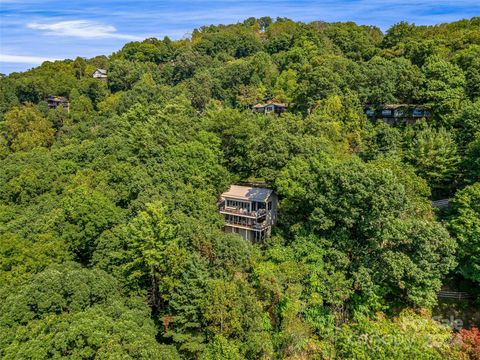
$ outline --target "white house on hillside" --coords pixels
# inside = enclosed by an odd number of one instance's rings
[[[103,69],[101,69],[97,68],[91,77],[101,79],[105,81],[108,79],[107,72],[107,70]]]

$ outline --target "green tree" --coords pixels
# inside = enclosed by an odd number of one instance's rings
[[[0,236],[0,262],[2,265],[0,269],[0,282],[2,287],[23,284],[31,277],[40,272],[50,265],[71,259],[65,243],[46,234],[39,236],[33,241],[24,238],[17,234],[9,233],[2,233]]]
[[[168,61],[173,56],[173,49],[169,41],[162,41],[155,38],[150,38],[140,42],[131,42],[126,44],[117,54],[129,61],[136,62],[148,62],[159,63]]]
[[[147,73],[151,73],[154,78],[161,76],[158,69],[154,63],[144,63],[120,60],[115,60],[110,63],[108,77],[109,81],[108,85],[113,92],[131,89],[136,82],[139,81],[143,74]]]
[[[228,160],[227,166],[229,170],[246,178],[250,176],[251,160],[250,150],[253,146],[253,142],[255,135],[259,130],[260,126],[259,122],[255,116],[240,113],[238,110],[226,109],[214,110],[207,113],[205,118],[207,129],[215,133],[221,140],[221,146],[223,150],[224,157]]]
[[[400,43],[404,42],[409,37],[413,35],[418,31],[415,25],[407,22],[402,21],[390,27],[387,31],[382,41],[382,46],[385,48],[389,48],[394,47]]]
[[[220,53],[226,53],[231,56],[238,58],[252,55],[261,50],[263,46],[259,37],[255,34],[240,26],[229,26],[224,31],[216,32],[204,32],[194,44],[194,50],[207,55],[214,56]]]
[[[79,86],[81,94],[87,96],[90,100],[95,107],[99,102],[104,100],[108,95],[107,84],[104,82],[94,78],[83,78],[80,83]]]
[[[208,296],[206,303],[208,304],[204,314],[206,320],[210,323],[211,331],[216,334],[224,335],[236,334],[238,337],[241,333],[241,324],[239,320],[241,311],[237,305],[240,300],[237,293],[236,284],[229,281],[227,282],[223,280],[213,280],[209,283],[207,292]]]
[[[15,107],[5,115],[4,121],[1,125],[1,133],[5,138],[10,149],[14,151],[27,151],[37,147],[48,147],[52,145],[54,138],[55,132],[50,121],[45,118],[38,110],[31,106],[25,106],[23,107]]]
[[[432,111],[437,117],[441,125],[450,127],[452,123],[451,115],[459,109],[462,101],[465,99],[465,76],[462,70],[457,66],[442,59],[437,56],[429,57],[422,68],[422,70],[425,75],[426,81],[424,98],[429,104]]]
[[[19,106],[19,100],[16,94],[15,84],[13,80],[8,78],[0,78],[0,121],[2,121],[5,113],[9,110],[14,106]]]
[[[88,97],[84,95],[80,95],[80,93],[75,89],[71,92],[70,100],[71,104],[70,105],[70,114],[73,120],[77,122],[86,122],[93,114],[94,109],[91,101]]]
[[[204,260],[194,255],[183,267],[180,277],[180,282],[176,288],[172,292],[168,310],[163,316],[164,330],[163,336],[173,341],[181,352],[189,356],[198,356],[204,351],[206,344],[206,340],[205,321],[202,315],[206,300],[206,294],[208,274],[207,267]]]
[[[398,101],[402,103],[416,103],[422,100],[422,89],[424,85],[425,78],[420,68],[403,57],[392,59],[392,64],[395,69],[396,76],[395,91],[395,96]]]
[[[365,65],[365,70],[369,86],[365,87],[366,94],[364,95],[367,99],[367,103],[369,103],[378,106],[385,104],[395,103],[397,100],[395,93],[401,89],[397,89],[397,77],[399,76],[393,62],[377,56],[373,58]],[[406,85],[404,82],[402,86]]]
[[[365,148],[362,153],[361,156],[369,159],[385,156],[386,157],[397,157],[402,158],[403,152],[402,146],[403,144],[403,134],[398,128],[390,126],[382,121],[378,121],[375,125],[374,132],[365,137],[367,139]]]
[[[404,311],[397,317],[391,320],[380,314],[374,319],[360,318],[355,324],[342,326],[337,336],[336,345],[336,356],[343,358],[374,359],[435,359],[460,358],[460,353],[455,349],[450,347],[451,334],[449,328],[438,324],[425,315],[418,315],[410,311]]]
[[[426,180],[435,191],[444,192],[450,188],[455,177],[457,175],[460,158],[457,151],[457,146],[453,139],[452,134],[443,128],[437,130],[429,127],[426,127],[416,133],[414,137],[407,145],[408,147],[405,154],[406,159],[410,163],[417,169],[417,173]]]
[[[465,146],[473,140],[476,134],[480,132],[480,100],[473,103],[465,104],[459,112],[457,116],[455,121],[454,126],[456,130],[456,138],[458,142],[461,146]]]
[[[477,57],[468,68],[465,73],[467,85],[466,83],[466,90],[468,94],[472,100],[477,99],[477,101],[480,97],[480,61]]]
[[[205,305],[203,313],[206,323],[206,329],[213,335],[220,335],[239,342],[241,353],[245,354],[247,358],[256,358],[269,355],[270,350],[269,346],[270,340],[266,330],[269,328],[265,323],[266,318],[260,303],[257,299],[253,288],[237,273],[233,279],[213,279],[208,282]]]
[[[470,184],[480,181],[480,131],[471,143],[468,144],[465,153],[464,160],[462,166],[465,173],[465,181]]]
[[[155,341],[155,327],[149,317],[149,309],[138,299],[123,298],[113,278],[102,271],[83,269],[78,265],[67,263],[51,267],[33,277],[30,282],[11,294],[2,304],[0,322],[2,333],[0,340],[0,353],[4,359],[31,358],[45,359],[59,357],[86,358],[97,358],[104,359],[112,357],[150,359],[170,353],[170,359],[176,359],[174,350],[164,348]]]
[[[297,83],[297,73],[293,69],[289,69],[282,72],[278,77],[275,84],[273,91],[274,98],[278,100],[287,104],[291,103],[295,99],[298,84]]]
[[[200,359],[203,360],[240,360],[244,359],[240,354],[237,347],[226,339],[224,336],[218,335],[208,344]]]
[[[466,81],[466,87],[467,93],[472,100],[478,99],[480,92],[480,87],[479,83],[480,77],[480,63],[479,59],[480,51],[480,46],[477,44],[471,44],[463,49],[456,52],[454,56],[454,62],[459,66],[460,66],[465,73]]]
[[[73,62],[73,66],[75,73],[76,78],[79,79],[80,79],[86,75],[85,70],[86,72],[87,63],[85,59],[80,57],[77,57]]]
[[[64,219],[62,226],[61,235],[77,258],[84,263],[88,263],[91,259],[92,255],[96,248],[98,239],[102,232],[112,227],[121,221],[123,217],[122,211],[114,205],[111,201],[98,191],[90,189],[88,186],[83,184],[73,189],[67,189],[62,199],[62,205]]]
[[[388,167],[379,163],[364,164],[359,161],[349,161],[338,165],[328,166],[317,162],[309,165],[300,172],[286,168],[280,175],[277,184],[280,193],[289,198],[282,208],[291,231],[300,234],[313,233],[324,240],[324,246],[341,252],[349,259],[348,273],[351,278],[358,277],[365,268],[372,282],[373,288],[366,283],[358,286],[363,297],[370,291],[383,298],[393,295],[402,302],[407,304],[428,305],[435,304],[436,294],[441,285],[441,278],[454,266],[453,255],[455,244],[443,227],[428,220],[428,212],[420,219],[411,200],[415,198],[406,191],[417,191],[415,186],[408,186]],[[413,240],[411,234],[419,234]],[[429,200],[424,198],[424,203]]]
[[[114,273],[124,284],[128,288],[135,292],[143,290],[148,291],[149,304],[157,310],[163,300],[168,297],[166,293],[170,290],[168,286],[168,274],[172,272],[172,268],[168,262],[168,252],[176,249],[174,242],[175,238],[175,228],[166,220],[165,209],[161,202],[146,205],[144,210],[140,211],[127,225],[121,225],[102,235],[98,241],[97,249],[93,257],[93,261],[98,266]]]
[[[458,253],[458,268],[461,274],[466,278],[476,282],[480,282],[480,182],[466,187],[462,190],[457,192],[452,202],[452,210],[449,219],[449,227],[458,241],[459,246]]]

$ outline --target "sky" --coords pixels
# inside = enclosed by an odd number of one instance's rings
[[[228,0],[224,1],[178,0],[155,1],[141,0],[130,1],[120,0],[77,1],[73,0],[0,0],[0,73],[7,74],[16,71],[23,71],[38,65],[47,60],[108,55],[118,50],[127,42],[152,37],[162,38],[167,35],[172,39],[188,37],[192,30],[203,25],[236,23],[252,16],[288,17],[294,20],[307,22],[318,20],[330,22],[343,21],[354,21],[359,24],[375,25],[385,31],[392,25],[401,21],[406,21],[420,25],[429,25],[453,21],[480,15],[480,0],[425,0],[421,1],[405,0],[323,0],[314,1],[298,0],[280,0],[254,1]]]

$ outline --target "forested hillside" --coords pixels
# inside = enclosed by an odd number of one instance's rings
[[[480,333],[474,328],[454,329],[432,320],[431,310],[442,287],[461,283],[472,296],[480,295],[480,17],[434,26],[394,25],[385,33],[372,26],[359,26],[353,23],[295,22],[285,18],[250,18],[239,24],[201,27],[186,40],[152,39],[129,43],[111,56],[50,62],[22,73],[13,73],[0,79],[0,359],[205,359],[480,359]],[[270,238],[255,245],[237,235],[224,233],[216,205],[219,195],[231,185],[243,181],[264,181],[280,196],[279,220]],[[366,119],[364,106],[380,107],[386,104],[414,104],[426,107],[432,115],[413,124],[390,125]],[[288,104],[288,111],[281,115],[252,113],[251,106],[271,100]],[[65,96],[70,108],[47,106],[47,96]],[[449,198],[451,207],[441,212],[431,207],[432,200]],[[108,70],[108,82],[91,77],[97,68]]]

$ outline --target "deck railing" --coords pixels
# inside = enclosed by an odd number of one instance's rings
[[[443,290],[438,293],[438,298],[449,299],[464,300],[473,298],[472,297],[472,295],[468,293],[464,292],[448,291],[443,291]]]
[[[220,212],[234,215],[243,216],[254,218],[260,218],[265,216],[266,214],[266,210],[264,209],[260,209],[256,211],[249,211],[245,209],[230,207],[225,206],[225,204],[220,204],[219,209]]]
[[[266,229],[268,226],[267,222],[257,223],[248,224],[239,222],[229,221],[225,221],[225,225],[230,226],[243,228],[245,229],[262,230]]]

